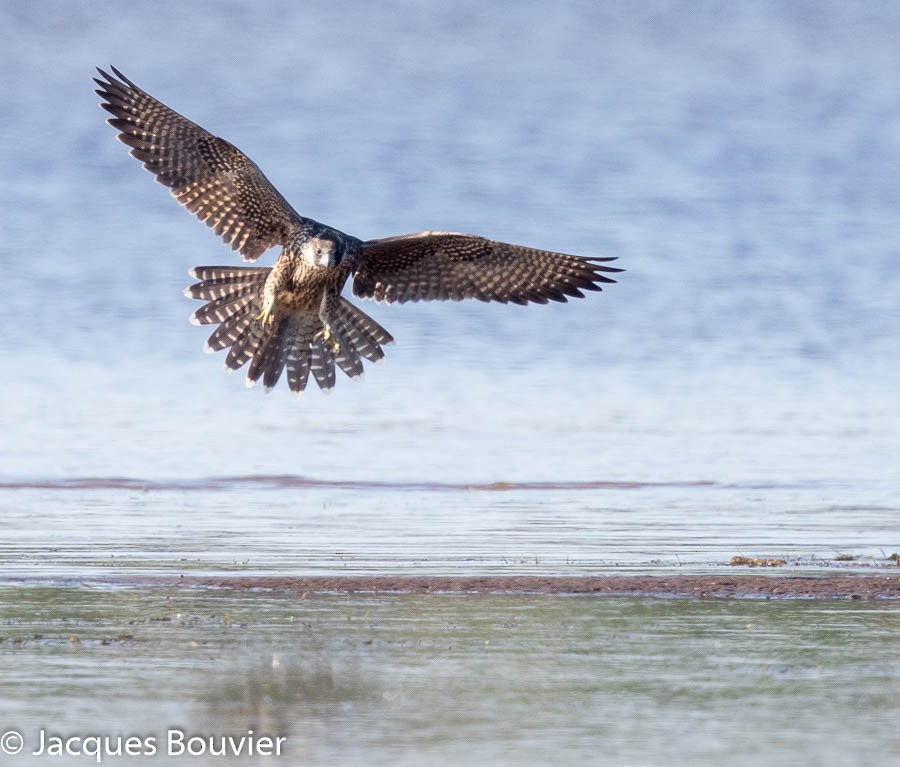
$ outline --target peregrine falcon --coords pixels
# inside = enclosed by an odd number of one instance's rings
[[[387,331],[340,294],[352,274],[354,295],[386,302],[475,299],[520,304],[566,301],[568,297],[584,297],[583,290],[600,291],[602,283],[616,282],[607,274],[622,271],[605,264],[615,258],[588,258],[523,247],[462,233],[430,231],[365,241],[298,214],[247,155],[156,100],[112,67],[115,77],[98,68],[97,91],[121,142],[186,208],[209,226],[246,261],[254,261],[274,245],[283,248],[273,267],[202,266],[191,270],[197,282],[186,289],[186,296],[207,302],[190,316],[194,324],[219,324],[206,343],[207,352],[228,349],[224,365],[235,370],[248,363],[247,386],[261,379],[268,391],[285,371],[289,388],[298,395],[306,388],[310,372],[321,389],[330,390],[335,384],[335,364],[352,378],[363,374],[363,360],[378,361],[385,355],[381,346],[394,340]]]

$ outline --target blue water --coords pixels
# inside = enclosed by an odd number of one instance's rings
[[[0,733],[19,732],[33,749],[40,727],[68,735],[144,734],[177,724],[203,734],[269,732],[289,735],[293,764],[360,764],[566,764],[896,764],[897,612],[893,603],[605,599],[525,596],[281,595],[173,587],[176,575],[733,573],[732,556],[785,558],[779,573],[896,572],[900,538],[900,45],[900,5],[874,2],[422,2],[12,0],[0,4],[0,253],[5,283],[0,308]],[[234,254],[176,204],[117,142],[92,91],[93,67],[113,65],[160,99],[249,153],[301,213],[365,239],[442,228],[586,256],[618,256],[622,280],[586,300],[545,307],[449,304],[362,307],[397,338],[361,383],[341,377],[332,396],[249,390],[201,348],[209,330],[187,324],[195,304],[181,295],[195,264],[237,264]]]
[[[362,571],[546,568],[550,572],[674,566],[716,567],[734,555],[857,556],[873,563],[900,547],[900,362],[900,184],[900,9],[889,4],[803,3],[481,3],[285,3],[10,3],[0,9],[3,119],[0,123],[0,250],[5,268],[0,402],[0,510],[7,524],[2,543],[6,572],[51,575],[94,570],[107,554],[149,570],[190,561],[215,571],[250,557],[261,571],[335,571],[352,555]],[[548,307],[448,304],[364,307],[396,337],[384,365],[368,367],[364,383],[340,378],[334,394],[249,391],[201,349],[208,329],[188,325],[187,270],[197,264],[236,263],[235,255],[177,205],[116,140],[92,91],[93,66],[111,63],[162,100],[246,150],[301,213],[366,239],[426,229],[448,229],[587,256],[616,256],[627,271],[601,295]],[[340,483],[387,481],[390,487],[312,487],[252,480],[262,474]],[[489,484],[512,483],[506,492],[448,491],[428,484]],[[109,489],[92,477],[151,482],[141,490]],[[578,489],[520,489],[530,482],[590,483]],[[634,488],[593,486],[599,482],[652,483]]]

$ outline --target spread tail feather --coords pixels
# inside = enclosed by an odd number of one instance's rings
[[[207,302],[190,316],[194,324],[218,324],[206,343],[206,350],[212,352],[227,349],[225,367],[236,370],[248,363],[247,385],[251,386],[261,377],[266,390],[273,388],[285,370],[289,388],[298,395],[304,390],[311,374],[321,389],[327,391],[334,387],[336,365],[352,378],[363,375],[363,360],[378,361],[385,356],[381,345],[392,342],[392,336],[374,320],[342,297],[338,297],[330,324],[332,334],[338,345],[338,351],[323,336],[324,325],[317,314],[296,313],[276,318],[274,322],[265,325],[257,319],[262,310],[264,286],[271,268],[249,267],[196,267],[191,274],[200,281],[185,290],[187,296]]]

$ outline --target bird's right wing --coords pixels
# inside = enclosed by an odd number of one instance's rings
[[[300,217],[254,163],[231,143],[213,135],[160,102],[132,83],[113,67],[114,77],[98,68],[103,80],[93,78],[100,87],[95,92],[105,100],[100,105],[114,116],[107,121],[120,132],[117,138],[132,148],[131,153],[190,211],[209,226],[246,260],[253,261],[273,245],[284,245],[295,230],[309,220]]]

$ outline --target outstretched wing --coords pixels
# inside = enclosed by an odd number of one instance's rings
[[[524,247],[465,234],[445,232],[423,232],[364,242],[355,268],[354,293],[361,297],[372,297],[379,301],[397,302],[475,298],[484,301],[510,302],[520,304],[531,302],[546,304],[550,300],[566,302],[567,296],[584,297],[582,290],[600,291],[600,283],[616,282],[604,274],[623,271],[603,264],[615,258],[587,258]]]
[[[103,80],[93,78],[100,87],[95,92],[105,100],[100,105],[114,116],[107,121],[120,131],[118,139],[132,148],[131,152],[189,210],[209,226],[246,260],[255,260],[267,249],[278,244],[284,245],[292,232],[307,220],[299,216],[254,163],[231,143],[213,135],[160,102],[136,86],[113,67],[114,77],[98,68]]]

